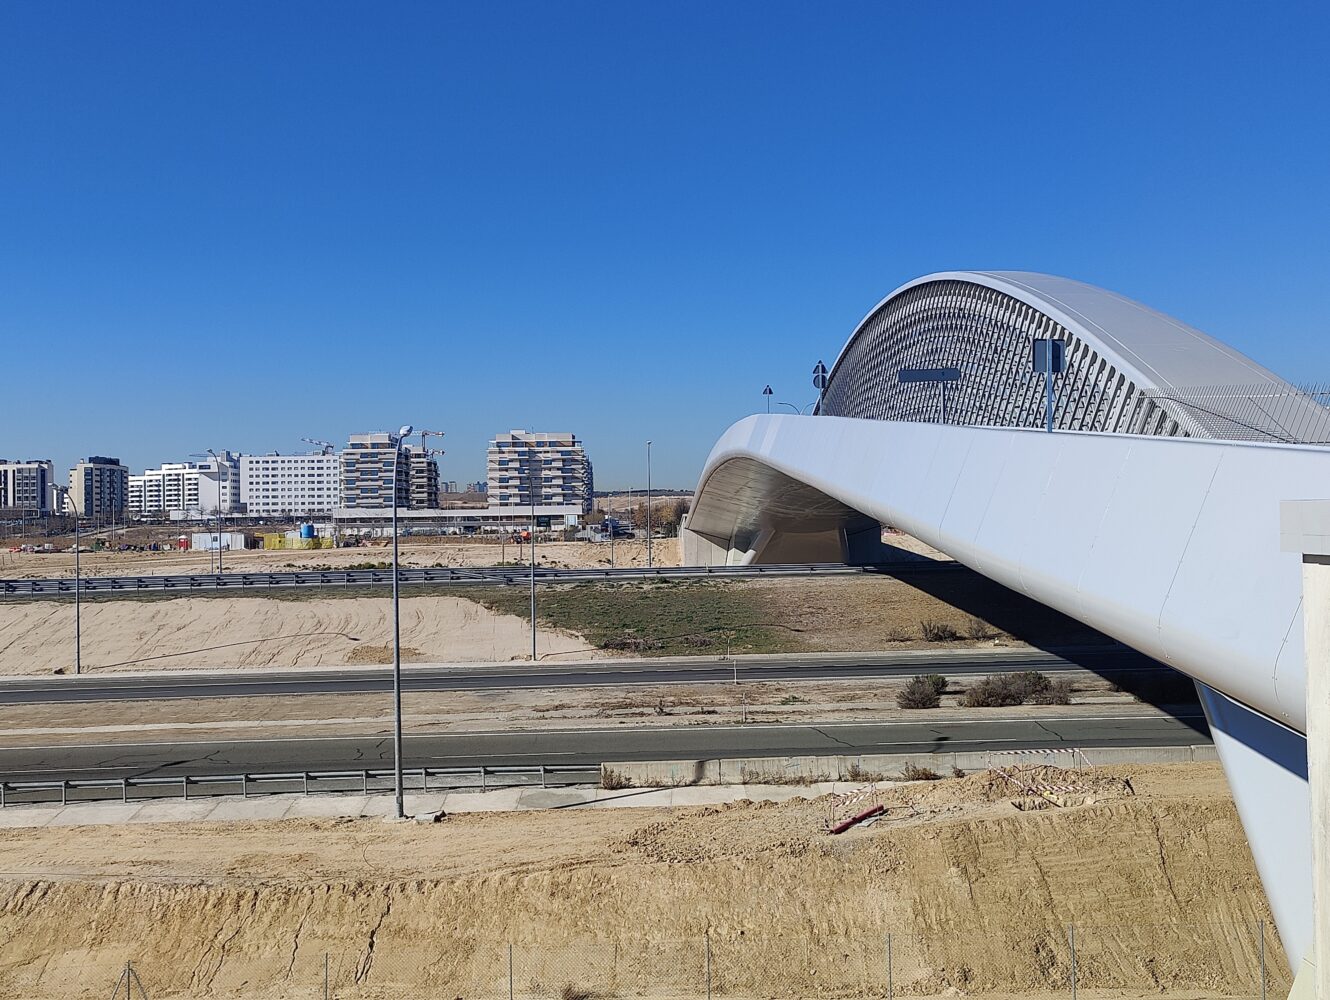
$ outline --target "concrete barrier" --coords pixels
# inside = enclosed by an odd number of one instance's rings
[[[633,787],[676,787],[698,785],[795,784],[900,778],[908,766],[927,769],[947,777],[957,769],[967,773],[1014,764],[1048,764],[1071,768],[1090,765],[1211,762],[1219,760],[1212,743],[1183,746],[1034,750],[832,756],[809,756],[607,762],[602,765],[603,783],[610,787],[621,781]]]

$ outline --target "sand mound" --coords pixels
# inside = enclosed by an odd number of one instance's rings
[[[922,820],[883,822],[841,838],[821,832],[825,803],[811,800],[679,810],[601,810],[458,816],[436,826],[388,825],[375,821],[4,831],[0,843],[10,874],[0,890],[0,995],[42,998],[107,996],[126,958],[137,961],[150,996],[307,997],[321,994],[325,953],[334,997],[508,996],[508,945],[513,945],[515,994],[525,997],[572,995],[676,997],[704,995],[708,940],[714,995],[744,997],[879,997],[885,995],[885,935],[893,942],[893,987],[900,995],[1065,990],[1070,973],[1066,925],[1076,923],[1081,988],[1244,996],[1258,993],[1256,921],[1269,918],[1242,832],[1214,764],[1170,768],[1103,769],[1105,783],[1130,776],[1136,793],[1088,805],[1021,812],[983,776],[896,789],[920,808]],[[1270,942],[1270,966],[1279,971],[1282,958]]]
[[[176,669],[196,667],[276,667],[390,663],[391,603],[385,598],[271,600],[251,597],[181,597],[168,600],[92,602],[82,608],[82,663],[85,671]],[[411,649],[406,659],[421,662],[501,661],[529,655],[530,626],[517,616],[495,613],[471,601],[451,596],[408,597],[401,601],[403,646]],[[0,620],[0,674],[46,673],[73,665],[73,605],[40,601],[4,605]],[[539,654],[585,650],[589,644],[578,635],[543,629],[538,634]],[[578,654],[593,659],[595,652]]]

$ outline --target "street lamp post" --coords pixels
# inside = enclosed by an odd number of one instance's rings
[[[214,460],[217,467],[217,487],[218,491],[217,500],[217,572],[220,576],[223,572],[222,555],[222,464],[222,460],[210,447],[207,451]]]
[[[646,443],[647,467],[647,509],[646,513],[647,529],[647,567],[651,568],[653,564],[653,537],[652,504],[651,457],[651,447],[652,443],[649,439]]]
[[[81,514],[74,502],[69,488],[57,485],[53,488],[63,495],[70,508],[74,511],[75,521],[75,647],[74,674],[81,674],[81,574],[80,555],[81,541],[80,524]]]
[[[531,518],[530,527],[530,607],[531,629],[531,659],[534,664],[537,660],[536,589],[536,476],[535,468],[538,454],[532,446],[528,451],[528,460],[530,479]]]
[[[403,760],[403,737],[402,714],[399,582],[398,524],[398,495],[397,490],[399,461],[403,442],[413,431],[412,425],[404,425],[399,429],[395,442],[392,472],[391,496],[392,510],[392,593],[393,615],[393,687],[394,709],[394,774],[395,816],[399,819],[404,819]]]

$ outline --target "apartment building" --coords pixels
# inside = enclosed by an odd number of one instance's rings
[[[220,509],[224,513],[240,511],[242,504],[240,466],[241,456],[226,451],[217,457],[198,462],[165,463],[140,475],[130,475],[128,479],[126,509],[141,516],[165,516],[174,515],[186,518],[201,518],[213,515]]]
[[[403,458],[408,464],[409,488],[409,507],[416,509],[435,509],[439,508],[440,485],[439,470],[435,459],[424,449],[406,445],[403,450]]]
[[[129,475],[127,490],[127,509],[133,514],[159,517],[166,516],[173,512],[198,516],[200,511],[199,472],[195,463],[163,463],[159,468],[146,470],[142,475]]]
[[[91,456],[71,469],[69,475],[69,501],[80,516],[107,522],[117,522],[123,518],[127,505],[129,470],[115,457]]]
[[[0,459],[0,509],[25,516],[40,516],[50,513],[53,507],[54,481],[53,463],[49,460],[12,461]]]
[[[587,514],[592,510],[593,498],[592,467],[581,442],[571,433],[514,431],[496,436],[490,444],[487,457],[488,501],[490,507],[560,506],[577,505]]]
[[[396,461],[396,476],[394,481],[395,454],[400,443],[396,434],[380,433],[350,435],[346,448],[340,454],[340,488],[342,508],[390,508],[395,504],[399,507],[408,507],[410,503],[410,485],[409,460]]]
[[[286,455],[275,454],[240,457],[241,501],[247,513],[256,516],[307,516],[327,514],[337,508],[339,500],[340,458],[336,453],[313,452],[308,454]]]

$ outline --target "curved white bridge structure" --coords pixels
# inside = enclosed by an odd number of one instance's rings
[[[684,537],[685,561],[709,563],[779,562],[814,558],[873,561],[883,524],[898,527],[1006,586],[1078,619],[1195,677],[1282,937],[1295,969],[1308,957],[1313,928],[1300,556],[1280,550],[1280,501],[1330,497],[1330,446],[1328,411],[1256,363],[1188,326],[1115,294],[1062,278],[1023,273],[951,272],[913,280],[883,300],[856,329],[834,366],[817,416],[750,416],[725,431],[706,463]],[[1036,338],[1060,339],[1066,344],[1067,372],[1057,380],[1056,433],[1044,433],[1043,382],[1031,372],[1031,343]],[[959,368],[943,413],[940,384],[898,382],[900,368]]]

